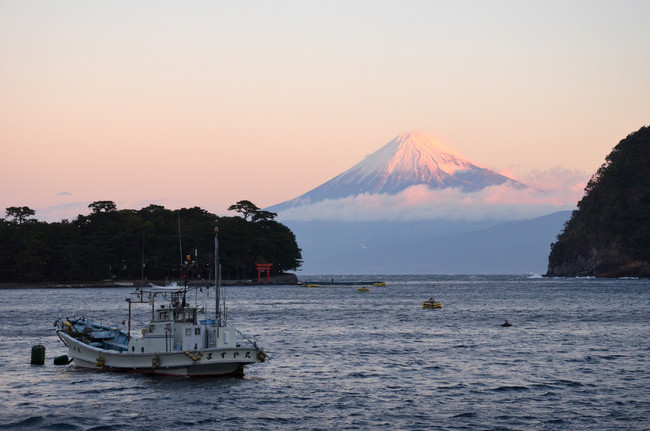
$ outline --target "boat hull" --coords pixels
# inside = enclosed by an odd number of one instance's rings
[[[63,331],[59,331],[59,336],[67,347],[76,367],[95,370],[151,374],[188,377],[242,376],[246,365],[262,362],[264,358],[264,353],[253,347],[213,348],[189,351],[151,352],[138,353],[103,349],[86,344],[69,335]]]

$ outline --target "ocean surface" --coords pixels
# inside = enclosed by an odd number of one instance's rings
[[[226,288],[229,321],[258,342],[271,358],[265,363],[248,366],[244,378],[191,379],[97,372],[53,365],[53,358],[68,352],[54,333],[53,323],[58,317],[84,314],[116,324],[128,318],[128,288],[34,289],[0,290],[0,429],[93,430],[153,429],[248,430],[494,430],[649,430],[650,422],[650,280],[542,279],[519,276],[384,276],[388,287],[371,287],[368,293],[357,292],[355,286],[308,288],[289,286]],[[46,365],[30,365],[31,347],[40,343],[46,347]],[[430,297],[443,302],[443,309],[422,310],[421,301]],[[513,327],[500,327],[507,318]]]

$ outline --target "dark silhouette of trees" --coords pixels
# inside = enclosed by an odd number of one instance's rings
[[[116,210],[117,208],[115,203],[111,201],[96,201],[87,206],[91,209],[93,213],[106,212],[111,212]]]
[[[6,216],[12,218],[14,223],[21,224],[29,220],[28,217],[35,216],[35,211],[26,206],[21,207],[10,207],[6,208]]]
[[[272,212],[261,210],[255,205],[251,202],[247,200],[242,200],[233,205],[228,208],[229,211],[235,211],[241,213],[245,220],[247,220],[250,216],[252,221],[271,220],[275,218],[277,214]]]
[[[273,263],[272,275],[298,269],[301,264],[301,252],[296,243],[295,235],[285,226],[274,220],[275,214],[261,210],[249,201],[239,201],[235,210],[243,216],[219,217],[198,207],[169,210],[159,205],[150,205],[139,210],[118,210],[113,201],[97,201],[89,205],[90,215],[79,215],[75,220],[52,223],[39,222],[29,218],[36,213],[27,207],[11,207],[6,210],[6,219],[0,219],[0,238],[3,244],[3,251],[0,255],[0,282],[34,282],[43,281],[66,283],[111,280],[181,280],[180,266],[190,255],[191,279],[214,279],[214,228],[219,227],[220,262],[224,279],[249,279],[256,276],[255,263]]]
[[[619,142],[586,186],[584,195],[555,243],[551,245],[548,275],[571,276],[590,276],[613,277],[629,276],[650,277],[650,127],[643,127]]]

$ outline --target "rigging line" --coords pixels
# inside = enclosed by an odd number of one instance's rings
[[[258,347],[257,343],[255,341],[248,337],[239,330],[237,329],[235,329],[237,333],[248,341],[253,344],[254,347],[263,353],[269,360],[270,358],[270,356],[265,352],[264,352],[262,348]]]

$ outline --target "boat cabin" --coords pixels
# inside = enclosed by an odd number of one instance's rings
[[[166,304],[161,304],[159,309],[154,310],[153,322],[166,322],[173,321],[177,323],[190,323],[196,326],[197,320],[197,309],[193,307],[176,307],[174,308],[166,306]]]

